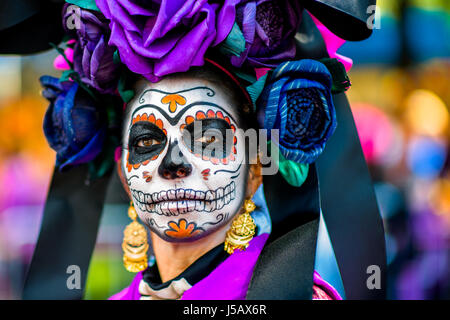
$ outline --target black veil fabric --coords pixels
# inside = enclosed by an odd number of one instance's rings
[[[312,166],[307,181],[300,189],[288,185],[280,175],[264,177],[264,188],[273,223],[273,231],[257,263],[247,295],[247,299],[310,299],[312,294],[312,274],[314,266],[319,216],[321,205],[342,277],[347,299],[379,299],[385,297],[385,254],[383,229],[370,179],[346,97],[342,94],[334,97],[338,120],[338,128],[316,165]],[[55,170],[49,191],[38,241],[28,272],[23,293],[24,299],[82,299],[90,259],[94,248],[104,202],[128,203],[115,171],[96,181],[86,184],[87,166],[81,166],[64,172]],[[32,54],[51,48],[50,43],[59,44],[63,35],[61,20],[62,0],[1,0],[0,8],[0,54]],[[361,40],[368,37],[372,31],[365,25],[369,15],[367,7],[375,4],[375,0],[304,0],[302,5],[338,36],[347,40]],[[304,33],[308,37],[299,37],[298,58],[321,58],[326,56],[326,50],[321,36],[311,19],[305,14],[299,33]],[[366,266],[375,264],[380,267],[383,280],[381,290],[368,290],[366,286]],[[70,290],[67,286],[67,268],[72,265],[79,266],[81,273],[81,290]]]
[[[98,230],[101,218],[106,209],[104,205],[113,204],[122,204],[127,209],[129,203],[129,199],[122,185],[116,170],[110,172],[100,179],[90,182],[87,164],[62,172],[55,169],[49,190],[38,240],[28,272],[22,296],[27,299],[78,300],[83,298],[91,257],[95,247]],[[67,280],[73,271],[68,273],[68,266],[78,266],[80,273],[80,289],[75,288],[71,289],[67,286]],[[126,216],[126,209],[122,213]]]
[[[351,111],[345,94],[334,95],[334,101],[337,113],[338,128],[328,143],[325,150],[316,163],[318,170],[321,198],[322,211],[340,271],[347,299],[386,299],[386,282],[387,264],[383,222],[380,215],[370,175],[364,158]],[[381,289],[368,289],[367,280],[371,274],[367,274],[369,266],[379,266]]]

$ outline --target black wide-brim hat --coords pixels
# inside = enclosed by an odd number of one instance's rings
[[[0,3],[0,54],[34,54],[51,48],[50,42],[56,44],[61,42],[64,32],[62,25],[61,14],[64,1],[60,0],[43,0],[39,1],[25,0],[2,0]]]
[[[384,299],[386,291],[386,262],[384,232],[369,174],[363,155],[350,108],[345,93],[332,95],[337,115],[338,127],[316,164],[312,166],[306,182],[300,189],[289,185],[280,174],[264,177],[264,189],[273,224],[273,231],[256,265],[247,294],[247,299],[309,299],[312,293],[312,273],[314,266],[319,217],[321,210],[326,223],[344,285],[346,297],[350,299]],[[110,174],[89,184],[84,183],[87,172],[86,165],[63,172],[55,170],[47,199],[39,237],[25,284],[23,295],[24,299],[82,299],[83,290],[68,290],[66,283],[68,265],[77,264],[81,270],[81,284],[85,285],[90,259],[95,245],[101,214],[105,203],[129,202],[115,171]],[[0,54],[32,54],[51,48],[51,43],[58,44],[64,35],[61,17],[64,0],[1,0],[0,5]],[[370,14],[369,6],[375,5],[376,0],[303,0],[302,5],[335,34],[346,40],[363,40],[373,32],[367,25]],[[325,44],[319,30],[305,11],[298,33],[305,35],[297,38],[308,39],[297,46],[297,59],[320,59],[328,56]],[[367,286],[367,267],[377,265],[381,271],[381,290],[370,290]]]

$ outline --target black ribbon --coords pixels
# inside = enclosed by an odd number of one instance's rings
[[[333,95],[334,104],[336,109],[338,126],[334,134],[328,142],[326,148],[316,163],[318,171],[323,215],[334,250],[346,293],[347,299],[384,299],[386,295],[386,258],[383,223],[380,216],[370,176],[362,151],[350,107],[345,94]],[[320,59],[328,56],[325,44],[318,30],[309,15],[304,14],[302,24],[297,39],[309,39],[297,44],[297,59],[305,58]],[[381,289],[368,290],[367,283],[368,275],[367,268],[371,265],[380,266]]]
[[[267,175],[263,177],[264,189],[268,207],[272,220],[272,231],[266,245],[263,249],[255,267],[246,298],[250,300],[268,299],[287,300],[310,300],[312,296],[313,279],[316,245],[320,212],[319,190],[315,166],[311,165],[307,179],[300,188],[294,187],[287,183],[280,173],[273,175]]]
[[[362,151],[350,107],[344,93],[333,96],[336,109],[338,125],[337,129],[327,145],[323,154],[319,157],[317,164],[321,194],[322,212],[333,247],[345,289],[347,299],[386,299],[386,258],[383,223],[380,216],[369,172]],[[367,271],[368,267],[374,265],[380,267],[381,289],[369,289],[367,282],[370,275]]]
[[[88,173],[87,165],[71,168],[66,172],[60,172],[55,168],[44,211],[39,237],[28,272],[23,292],[23,299],[82,299],[90,260],[95,244],[106,192],[109,184],[110,178],[109,174],[86,185],[86,180]],[[72,287],[78,282],[73,278],[68,279],[72,275],[80,278],[81,288]],[[69,269],[72,265],[77,269]]]

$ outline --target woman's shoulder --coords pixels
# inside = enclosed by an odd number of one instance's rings
[[[329,283],[322,279],[318,272],[314,271],[313,286],[313,300],[342,300],[341,296],[339,294],[336,289],[332,287]]]

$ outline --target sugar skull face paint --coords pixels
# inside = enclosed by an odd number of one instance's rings
[[[166,241],[193,241],[209,234],[230,221],[239,210],[244,200],[248,168],[245,159],[245,145],[243,131],[237,130],[239,121],[235,103],[223,88],[203,80],[192,78],[167,78],[157,83],[140,82],[135,97],[127,107],[123,137],[122,168],[128,184],[135,207],[141,220],[154,232]]]

